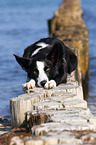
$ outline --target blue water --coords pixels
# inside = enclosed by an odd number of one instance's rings
[[[90,74],[89,79],[89,93],[88,102],[88,106],[93,114],[96,116],[96,1],[94,0],[82,0],[81,3],[82,8],[84,12],[84,13],[83,17],[87,26],[89,33],[89,70]]]
[[[59,8],[59,4],[63,1],[61,0],[14,0],[16,1],[10,0],[1,0],[0,3],[0,116],[10,117],[10,98],[15,97],[23,93],[21,85],[26,82],[26,74],[20,67],[16,62],[13,56],[13,54],[18,54],[16,55],[22,56],[24,48],[38,40],[38,39],[49,36],[48,31],[48,29],[47,20],[53,17],[54,16],[54,12]],[[84,17],[83,17],[89,30],[89,48],[90,56],[89,54],[90,60],[90,66],[89,93],[89,101],[93,102],[96,101],[96,74],[96,48],[95,50],[96,44],[96,17],[95,13],[96,5],[96,1],[94,0],[82,0],[81,2],[81,6],[84,11]]]
[[[88,29],[89,33],[89,70],[90,74],[89,79],[89,96],[88,101],[90,101],[96,103],[96,1],[94,0],[82,0],[81,2],[81,6],[84,12],[83,19],[84,19]]]

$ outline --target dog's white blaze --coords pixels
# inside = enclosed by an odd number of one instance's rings
[[[40,82],[44,80],[49,81],[47,76],[45,72],[44,71],[44,62],[38,61],[36,63],[38,71],[39,71],[39,75],[37,80],[39,81],[37,82],[38,86],[41,86]]]
[[[50,45],[43,42],[41,42],[35,45],[39,46],[41,47],[37,49],[32,53],[31,57],[32,56],[38,53],[39,51],[40,50],[45,48]]]

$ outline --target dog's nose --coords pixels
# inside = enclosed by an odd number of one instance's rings
[[[43,86],[45,85],[47,81],[45,80],[44,80],[40,82],[41,86],[45,87]]]

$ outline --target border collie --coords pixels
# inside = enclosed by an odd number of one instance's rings
[[[26,48],[24,51],[23,57],[20,57],[14,54],[15,57],[20,66],[27,72],[27,83],[23,84],[22,87],[27,89],[32,88],[36,87],[34,86],[43,87],[49,89],[49,88],[53,88],[62,83],[66,83],[67,79],[67,73],[69,73],[69,74],[76,69],[77,65],[77,58],[73,51],[66,46],[64,44],[61,40],[54,38],[47,37],[49,38],[45,38],[38,41]]]

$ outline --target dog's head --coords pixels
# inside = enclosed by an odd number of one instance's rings
[[[64,45],[64,47],[66,47],[66,52],[65,49],[60,49],[61,45],[62,44],[54,44],[54,45],[51,50],[49,54],[43,59],[40,59],[39,57],[39,61],[36,57],[32,58],[28,58],[20,57],[16,55],[14,55],[17,61],[23,69],[27,72],[28,78],[29,79],[34,79],[38,87],[39,86],[44,86],[46,82],[48,82],[50,80],[55,80],[55,82],[59,78],[65,75],[66,77],[67,75],[67,73],[71,73],[72,71],[76,69],[77,63],[77,58],[76,56],[71,50]],[[57,82],[56,82],[57,84],[59,83]]]

